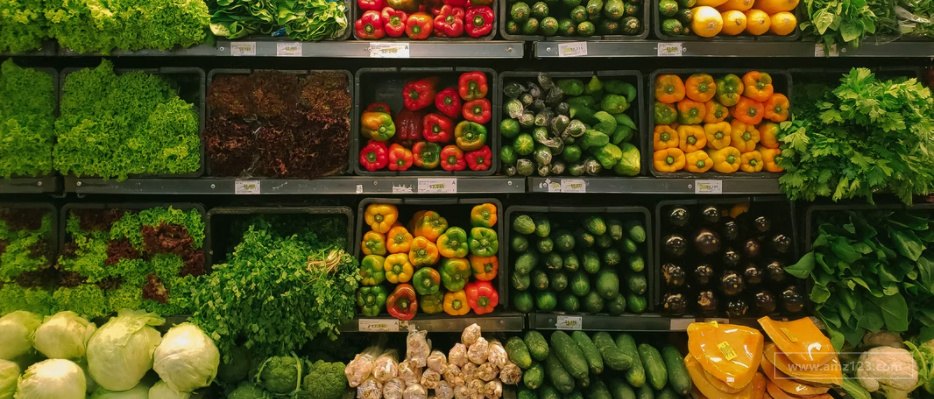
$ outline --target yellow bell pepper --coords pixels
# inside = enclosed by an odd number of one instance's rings
[[[749,152],[741,154],[741,159],[740,170],[751,173],[760,172],[763,168],[764,164],[763,162],[762,155],[756,150]]]
[[[379,233],[383,234],[387,233],[398,219],[399,213],[397,207],[391,204],[369,204],[365,211],[365,222],[369,225],[371,229]]]
[[[679,138],[679,149],[686,153],[692,152],[704,149],[706,147],[707,141],[706,135],[704,130],[701,126],[695,125],[681,125],[677,130]]]
[[[469,313],[470,309],[467,299],[466,292],[463,290],[453,292],[448,292],[444,294],[443,311],[449,315],[454,316],[461,316]]]
[[[387,249],[390,254],[402,253],[406,254],[409,252],[411,243],[413,237],[405,227],[400,224],[395,224],[389,231],[387,235]]]
[[[726,147],[722,149],[713,151],[708,151],[708,156],[713,160],[713,169],[717,172],[729,174],[735,172],[739,169],[741,160],[741,154],[739,150],[733,147]]]
[[[361,249],[364,255],[386,255],[387,251],[386,244],[386,236],[375,231],[368,231],[363,237],[361,244]]]
[[[660,172],[675,172],[684,168],[685,164],[685,155],[679,148],[669,148],[664,150],[655,151],[653,158],[653,164],[656,170]]]
[[[654,128],[653,150],[658,151],[670,148],[676,148],[680,145],[679,140],[678,132],[673,128],[667,125],[659,125]]]
[[[731,131],[732,131],[730,123],[726,122],[720,122],[716,123],[708,123],[703,126],[707,140],[707,146],[712,149],[717,150],[724,148],[730,145],[731,141]]]
[[[760,144],[765,147],[771,149],[777,149],[781,146],[778,140],[779,129],[779,125],[772,122],[763,122],[757,127],[760,137]]]
[[[427,266],[431,266],[437,263],[440,257],[438,249],[435,244],[430,241],[425,237],[419,237],[413,238],[408,255],[411,264],[416,268]]]
[[[769,172],[775,173],[785,171],[782,167],[777,164],[777,160],[780,156],[781,152],[781,149],[774,149],[766,148],[761,146],[756,149],[762,155],[762,159],[764,164],[763,169]]]
[[[396,253],[386,257],[383,267],[387,281],[394,284],[406,283],[410,281],[414,272],[413,266],[410,262],[407,254]]]
[[[754,125],[748,125],[733,119],[731,123],[731,146],[737,149],[741,152],[747,152],[754,151],[760,139],[760,134]]]
[[[406,227],[410,233],[415,231],[417,221],[418,223],[424,215],[424,214],[428,212],[427,210],[421,210],[416,212],[410,220]]]
[[[686,154],[686,159],[685,170],[692,173],[702,173],[706,172],[713,167],[713,163],[708,154],[705,151],[699,150]]]
[[[424,237],[433,242],[437,241],[438,237],[446,231],[448,227],[448,221],[437,212],[433,211],[426,211],[419,219],[415,221],[415,226],[412,232],[416,237]]]

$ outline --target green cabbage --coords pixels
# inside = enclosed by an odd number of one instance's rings
[[[191,394],[189,393],[180,393],[176,391],[169,387],[167,383],[163,381],[159,381],[149,390],[148,399],[186,399],[190,398]]]
[[[0,318],[0,342],[4,343],[0,347],[0,359],[12,360],[25,354],[32,350],[32,335],[42,322],[42,320],[38,315],[24,311],[15,311]]]
[[[20,374],[20,367],[14,362],[0,359],[0,399],[12,399],[14,394],[16,391],[17,380]]]
[[[91,376],[102,388],[111,391],[127,391],[137,385],[145,374],[152,368],[154,351],[161,341],[161,335],[152,327],[164,324],[165,320],[154,314],[124,309],[119,311],[118,315],[99,328],[92,336],[87,347],[87,357]]]
[[[96,325],[70,311],[65,311],[45,318],[43,324],[39,326],[34,335],[34,348],[48,358],[71,359],[79,359],[85,357],[87,342],[96,329]]]
[[[220,354],[213,340],[209,337],[198,327],[190,323],[182,323],[169,330],[163,338],[162,343],[155,349],[153,369],[170,388],[178,392],[191,392],[199,388],[209,386],[216,378],[220,360]]]
[[[60,359],[50,359],[31,365],[18,381],[16,399],[85,399],[86,382],[84,373],[78,365],[68,360]]]

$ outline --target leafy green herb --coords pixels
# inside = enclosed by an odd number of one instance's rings
[[[52,147],[54,139],[54,118],[53,113],[54,95],[52,77],[48,74],[31,69],[18,67],[12,60],[6,60],[0,67],[0,176],[7,178],[14,176],[36,176],[50,173],[52,169]],[[0,32],[4,31],[2,6],[0,4]],[[0,51],[4,48],[0,42]]]
[[[869,34],[876,34],[876,21],[877,17],[866,0],[804,0],[808,19],[799,26],[806,36],[815,37],[827,47],[849,44],[856,46]]]
[[[317,41],[337,38],[343,35],[348,26],[345,12],[346,6],[344,1],[310,0],[274,1],[239,0],[210,0],[208,2],[212,17],[210,27],[215,35],[232,39],[242,38],[253,34],[276,35],[284,34],[293,39],[307,41]]]

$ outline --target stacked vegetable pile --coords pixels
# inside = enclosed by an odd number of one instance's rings
[[[510,0],[509,15],[506,23],[505,34],[512,35],[572,36],[588,37],[598,35],[619,35],[634,36],[642,34],[645,22],[640,19],[643,15],[642,2],[633,0],[589,0],[585,2],[581,0],[554,0],[538,1],[531,5],[523,1]]]
[[[647,282],[644,271],[646,233],[641,221],[634,216],[623,215],[619,218],[607,216],[607,221],[600,215],[589,215],[577,213],[518,215],[512,220],[512,229],[515,235],[511,240],[511,262],[514,266],[510,281],[516,292],[513,297],[513,307],[524,313],[535,311],[549,312],[553,311],[621,314],[627,309],[633,313],[642,313],[646,307]],[[625,281],[625,286],[621,288],[620,280]],[[529,288],[534,288],[534,296]]]
[[[793,33],[798,25],[794,11],[800,0],[658,0],[658,7],[661,23],[661,32],[668,36],[693,35],[707,38],[720,35],[733,36],[741,35],[760,36],[769,33],[774,36],[787,36]]]
[[[536,173],[540,176],[571,174],[575,176],[608,174],[630,176],[638,175],[641,169],[641,157],[638,147],[629,143],[637,139],[638,129],[632,118],[638,108],[636,87],[626,81],[614,79],[604,82],[595,75],[586,83],[581,79],[560,79],[554,82],[549,75],[540,73],[535,81],[507,80],[503,89],[507,100],[503,106],[504,118],[499,126],[504,141],[500,155],[503,161],[504,172],[508,175],[530,176]]]
[[[589,335],[581,331],[575,331],[569,335],[561,330],[551,333],[550,342],[538,331],[528,331],[523,338],[513,337],[507,341],[506,349],[510,359],[524,369],[523,384],[518,393],[518,399],[535,399],[579,398],[598,399],[621,398],[650,398],[673,399],[688,395],[691,391],[692,384],[678,350],[667,344],[661,351],[647,343],[636,344],[635,339],[629,334],[619,334],[615,338],[605,331]]]
[[[180,98],[171,83],[159,76],[136,71],[118,75],[114,73],[112,63],[104,59],[97,68],[77,70],[66,77],[61,100],[61,116],[55,123],[57,139],[53,152],[55,169],[64,174],[124,179],[130,175],[183,174],[200,170],[201,158],[198,116],[190,104]]]
[[[285,36],[295,40],[314,41],[337,39],[345,34],[347,27],[346,3],[342,1],[312,0],[272,1],[255,2],[250,0],[207,0],[210,11],[210,28],[214,35],[231,39],[243,38],[255,34],[269,35],[274,37]]]
[[[0,314],[6,314],[18,310],[24,310],[40,314],[48,314],[50,295],[47,289],[50,282],[48,277],[56,272],[51,268],[54,257],[50,245],[52,226],[52,211],[48,209],[2,208],[0,212]]]
[[[369,140],[360,153],[360,165],[370,172],[387,168],[391,171],[404,172],[414,166],[424,170],[431,170],[439,167],[448,172],[462,171],[468,168],[472,171],[488,171],[493,161],[487,133],[491,118],[492,106],[488,97],[488,78],[485,72],[474,71],[460,74],[456,87],[443,88],[442,78],[437,76],[407,81],[402,90],[403,106],[393,118],[389,103],[370,103],[361,116],[361,135]]]
[[[708,74],[692,74],[685,80],[674,74],[659,74],[654,81],[655,93],[653,146],[654,150],[653,165],[655,171],[664,174],[683,170],[692,173],[704,173],[712,169],[717,173],[731,174],[740,170],[744,172],[781,172],[782,168],[776,163],[780,154],[777,123],[785,121],[789,115],[789,99],[783,94],[775,92],[771,74],[751,70],[742,77],[732,74],[723,75],[716,79]]]
[[[394,205],[374,203],[367,206],[364,219],[370,230],[361,238],[361,250],[364,256],[359,267],[363,285],[357,293],[357,304],[363,316],[372,317],[379,315],[384,307],[390,315],[401,320],[409,320],[415,317],[420,307],[423,313],[430,314],[445,313],[452,316],[462,316],[473,310],[478,316],[494,311],[499,302],[499,295],[492,282],[497,277],[499,265],[498,260],[499,241],[495,228],[498,211],[494,204],[487,203],[474,206],[470,213],[470,234],[465,229],[452,225],[435,210],[423,210],[415,213],[406,226],[402,224],[398,208]],[[388,295],[387,285],[396,287]]]
[[[426,1],[418,0],[357,0],[357,4],[362,12],[359,19],[355,22],[355,35],[360,40],[377,40],[385,37],[394,38],[406,37],[411,40],[426,40],[431,37],[450,38],[458,38],[463,37],[478,38],[486,36],[492,32],[494,20],[494,12],[491,7],[493,0],[478,0],[474,1],[460,0]]]
[[[251,359],[246,352],[235,352],[239,357],[232,359],[232,363],[223,363],[219,372],[218,379],[222,384],[227,386],[227,399],[254,399],[276,397],[289,397],[299,399],[341,399],[348,390],[348,382],[345,376],[345,364],[341,362],[331,362],[321,359],[313,360],[295,355],[271,356],[260,362],[254,364]]]
[[[339,174],[347,169],[350,134],[349,115],[352,103],[348,90],[349,83],[346,74],[340,71],[315,71],[303,76],[276,71],[260,71],[247,75],[220,75],[209,84],[207,100],[211,115],[207,122],[204,138],[212,175],[218,176],[253,176],[303,178],[307,179]]]
[[[786,274],[785,267],[795,254],[787,205],[775,207],[775,203],[754,203],[751,208],[743,202],[730,208],[716,205],[694,206],[666,206],[661,208],[662,215],[661,270],[663,285],[662,305],[665,313],[675,316],[693,314],[708,317],[723,315],[732,318],[771,314],[775,312],[794,314],[803,311],[805,300],[794,280]]]
[[[400,361],[396,350],[384,350],[376,345],[359,354],[346,366],[345,373],[351,388],[356,388],[357,398],[372,399],[426,399],[430,397],[441,399],[466,398],[482,398],[495,399],[503,397],[503,385],[515,385],[522,381],[522,369],[513,363],[500,341],[482,337],[480,327],[474,323],[462,331],[460,342],[454,344],[446,356],[441,350],[432,349],[432,340],[426,339],[427,333],[410,326],[406,342],[405,360]]]
[[[874,192],[890,191],[902,201],[910,204],[912,195],[925,195],[934,190],[934,158],[928,154],[933,145],[929,133],[934,125],[934,102],[931,98],[931,91],[914,79],[881,81],[866,68],[855,68],[841,78],[839,87],[829,86],[818,94],[813,103],[814,113],[796,114],[796,121],[781,124],[783,148],[782,156],[778,164],[788,171],[780,179],[782,189],[790,199],[812,201],[819,197],[830,197],[835,200],[863,197],[871,200]]]
[[[53,88],[52,76],[40,71],[19,67],[10,58],[0,65],[0,137],[4,137],[0,142],[0,176],[7,178],[15,176],[36,176],[50,173],[52,169],[52,150],[54,135],[54,120],[53,111],[55,100],[55,94]]]
[[[0,336],[5,344],[0,349],[0,394],[7,398],[36,399],[46,398],[69,399],[84,399],[88,393],[92,398],[187,398],[196,390],[211,385],[218,371],[220,353],[210,337],[190,323],[183,323],[170,328],[164,336],[154,328],[164,324],[165,320],[152,313],[122,309],[118,314],[100,327],[71,312],[62,312],[45,318],[23,311],[14,312],[0,318]],[[145,376],[151,369],[159,376],[155,383]]]

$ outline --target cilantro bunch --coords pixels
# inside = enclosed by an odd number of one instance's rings
[[[44,14],[47,0],[15,0],[13,1],[0,1],[0,52],[24,52],[39,49],[47,36],[48,24]]]
[[[52,78],[49,74],[15,65],[11,59],[0,64],[0,176],[7,178],[15,176],[36,176],[50,173],[52,169],[52,149],[54,138],[54,94]],[[4,29],[0,21],[0,32]]]
[[[781,159],[777,162],[787,171],[780,179],[781,187],[790,199],[811,201],[819,197],[831,197],[834,201],[865,196],[871,203],[873,192],[890,191],[905,203],[911,203],[913,195],[934,192],[934,154],[934,101],[929,90],[914,79],[893,81],[879,81],[867,68],[852,69],[841,81],[841,85],[827,94],[817,104],[818,113],[810,113],[799,119],[781,124],[782,146]]]

